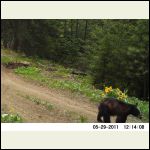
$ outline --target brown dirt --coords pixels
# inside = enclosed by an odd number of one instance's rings
[[[83,116],[86,118],[86,122],[98,122],[96,121],[97,111],[97,104],[90,102],[89,100],[82,96],[74,94],[73,93],[60,90],[49,89],[45,87],[40,86],[37,84],[30,81],[28,81],[14,74],[11,69],[6,69],[5,67],[1,66],[1,86],[2,112],[9,113],[17,113],[23,118],[24,122],[32,122],[36,123],[41,122],[45,123],[48,122],[57,122],[61,123],[63,122],[67,123],[68,122],[72,123],[75,122],[79,122],[81,121],[80,117]],[[26,98],[25,96],[28,96],[37,98],[41,100],[49,102],[54,108],[50,110],[49,110],[41,104],[37,104]],[[137,118],[129,117],[128,121],[126,122],[140,122],[142,121],[135,119]],[[114,119],[112,119],[113,121],[114,123]]]

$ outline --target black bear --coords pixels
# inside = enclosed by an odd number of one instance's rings
[[[131,114],[132,115],[137,117],[141,119],[141,115],[139,109],[138,111],[137,105],[134,105],[123,102],[118,100],[114,98],[105,98],[103,102],[99,104],[98,109],[97,121],[100,122],[108,123],[112,122],[110,120],[110,116],[117,116],[116,121],[116,123],[125,123],[127,119],[127,116]],[[103,120],[100,118],[103,117]]]

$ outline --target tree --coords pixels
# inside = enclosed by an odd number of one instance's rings
[[[23,51],[27,55],[32,56],[36,56],[48,59],[57,62],[66,66],[75,68],[81,71],[90,73],[93,77],[94,82],[92,83],[101,89],[104,85],[110,86],[108,85],[122,89],[128,89],[129,93],[128,94],[132,96],[136,96],[144,99],[148,99],[149,95],[149,20],[104,20],[106,19],[96,20],[79,19],[73,20],[74,19],[68,20],[69,19],[61,20],[54,19],[44,20],[38,20],[34,19],[28,20],[15,20],[11,19],[9,20],[2,20],[1,27],[2,36],[1,39],[4,48],[8,48],[19,51]]]

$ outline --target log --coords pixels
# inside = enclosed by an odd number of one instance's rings
[[[26,67],[30,66],[30,62],[26,62],[24,61],[22,62],[10,62],[7,64],[5,66],[10,69],[14,69],[18,67]]]
[[[72,73],[72,74],[85,76],[87,75],[85,72],[73,70]]]

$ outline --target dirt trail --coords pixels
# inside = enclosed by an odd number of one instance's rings
[[[87,118],[86,122],[98,122],[96,121],[97,111],[97,105],[85,99],[86,98],[73,97],[73,95],[62,92],[58,90],[49,89],[45,87],[40,86],[36,84],[26,80],[14,74],[12,71],[1,66],[1,89],[2,107],[2,111],[7,112],[16,113],[20,115],[24,120],[26,122],[36,122],[34,123],[43,122],[60,122],[58,123],[65,122],[80,122],[81,116]],[[38,98],[42,100],[46,101],[54,106],[54,109],[50,110],[46,109],[47,108],[42,105],[38,104],[26,98],[25,96],[29,96]],[[134,119],[134,121],[131,121],[131,119],[129,116],[129,122],[141,122],[138,119],[138,121]]]
[[[10,110],[15,112],[19,114],[28,122],[65,122],[74,121],[72,120],[68,120],[74,115],[79,116],[85,116],[87,117],[89,122],[94,121],[96,117],[97,111],[96,105],[84,100],[83,101],[80,99],[70,98],[70,96],[66,97],[63,92],[63,94],[62,94],[58,91],[50,90],[44,87],[38,86],[33,83],[28,82],[19,77],[12,73],[12,71],[7,69],[3,67],[1,67],[1,74],[2,104],[2,110],[6,111]],[[21,95],[25,95],[35,97],[48,102],[55,106],[57,109],[50,111],[47,110],[47,109],[40,105],[38,105],[31,101],[19,95],[19,92]],[[78,120],[73,120],[75,121],[75,122]]]

